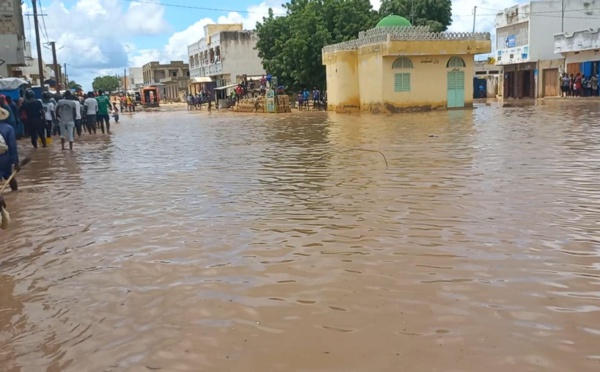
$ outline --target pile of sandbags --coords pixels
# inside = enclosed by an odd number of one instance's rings
[[[240,99],[233,107],[232,105],[232,110],[236,112],[264,112],[265,102],[264,97],[261,96],[254,98]]]
[[[231,109],[236,112],[246,112],[250,113],[255,112],[263,113],[267,112],[266,105],[266,100],[264,96],[258,96],[254,98],[240,99]],[[289,96],[285,95],[279,95],[276,97],[277,113],[282,113],[291,112],[290,104],[289,100]]]
[[[285,95],[278,95],[277,98],[277,112],[280,113],[284,113],[291,112],[290,101],[290,100],[289,96]]]

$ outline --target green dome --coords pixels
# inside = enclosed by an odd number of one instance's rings
[[[401,26],[405,27],[407,26],[411,26],[411,24],[409,20],[403,17],[396,15],[388,15],[382,19],[377,23],[376,27],[388,27]]]

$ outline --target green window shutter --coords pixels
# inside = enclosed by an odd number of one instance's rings
[[[409,92],[410,90],[410,73],[397,73],[396,75],[395,73],[394,90],[396,92]]]
[[[404,73],[402,88],[402,91],[406,92],[410,92],[410,73]]]

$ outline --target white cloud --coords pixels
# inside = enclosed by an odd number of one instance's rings
[[[129,65],[129,54],[136,48],[131,42],[132,38],[142,35],[154,35],[166,32],[171,28],[164,19],[164,7],[156,4],[127,3],[122,0],[80,0],[68,9],[61,0],[54,0],[39,11],[47,15],[40,17],[40,37],[44,45],[48,41],[56,41],[57,57],[61,64],[67,63],[70,78],[76,80],[86,88],[91,87],[91,79],[101,72],[122,73],[122,68]],[[41,50],[44,61],[49,65],[52,61],[52,54],[47,46]],[[34,33],[26,32],[32,47],[32,55],[37,56]],[[32,13],[29,4],[23,3],[23,13]]]
[[[229,12],[227,15],[218,17],[216,20],[209,18],[203,18],[197,21],[184,30],[173,34],[163,48],[159,49],[140,51],[134,53],[130,56],[130,60],[136,62],[131,66],[139,66],[153,60],[158,60],[161,62],[167,62],[171,60],[188,60],[187,49],[188,45],[193,43],[204,37],[204,26],[213,23],[223,24],[234,23],[242,23],[245,29],[254,29],[257,22],[262,21],[263,17],[268,16],[268,9],[271,7],[276,15],[281,15],[285,12],[280,6],[286,2],[282,0],[268,0],[259,4],[248,7],[247,12],[243,15],[239,12]],[[143,55],[156,57],[153,59],[143,60]]]

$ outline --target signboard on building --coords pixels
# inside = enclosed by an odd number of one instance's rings
[[[496,64],[499,65],[522,63],[529,62],[529,46],[523,46],[521,47],[510,48],[504,49],[499,49],[497,52]]]
[[[510,35],[505,39],[506,48],[515,48],[516,46],[516,39],[515,35]]]

